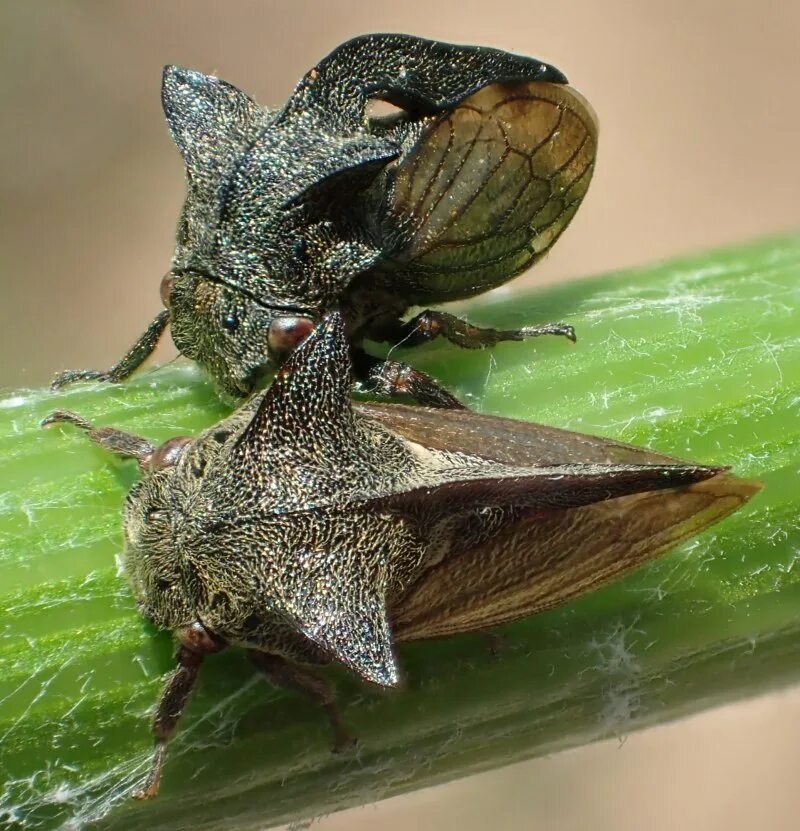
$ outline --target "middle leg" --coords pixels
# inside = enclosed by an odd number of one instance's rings
[[[353,365],[356,378],[368,385],[365,391],[392,397],[407,395],[413,397],[421,406],[450,409],[465,409],[465,405],[435,381],[431,376],[404,363],[390,360],[379,359],[360,349],[353,349]]]
[[[270,682],[278,687],[302,694],[324,709],[328,717],[334,737],[333,752],[341,752],[357,743],[344,725],[335,702],[335,691],[330,682],[307,669],[297,665],[279,656],[253,649],[248,651],[248,657],[257,668],[264,673]]]
[[[408,321],[382,321],[369,332],[368,337],[380,341],[406,346],[415,346],[442,336],[454,344],[463,348],[474,349],[486,348],[502,341],[519,341],[544,335],[560,335],[575,343],[576,338],[573,327],[565,324],[555,323],[510,330],[501,330],[477,327],[449,313],[431,310],[427,310]]]

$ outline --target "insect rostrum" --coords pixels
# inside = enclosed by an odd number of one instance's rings
[[[575,338],[570,325],[549,324],[508,331],[478,329],[453,316],[428,310],[409,321],[402,320],[409,308],[470,297],[504,283],[543,256],[570,222],[589,186],[596,154],[597,124],[591,109],[557,69],[540,61],[487,48],[458,46],[402,35],[368,35],[344,43],[307,73],[282,109],[269,111],[232,85],[214,77],[172,65],[164,70],[162,97],[169,128],[186,164],[187,188],[172,267],[161,283],[164,308],[125,356],[108,371],[67,371],[56,377],[55,386],[86,378],[122,381],[146,359],[169,324],[178,350],[203,366],[227,395],[249,395],[265,370],[276,368],[328,309],[340,309],[354,354],[355,372],[372,390],[389,395],[406,393],[431,406],[458,407],[460,403],[425,374],[397,362],[377,360],[362,349],[363,339],[413,345],[441,335],[463,347],[475,348],[549,333]],[[399,106],[396,118],[372,118],[367,105],[377,99]]]
[[[94,442],[124,457],[137,458],[143,475],[127,497],[124,516],[126,570],[143,615],[159,626],[176,631],[178,667],[168,681],[155,716],[156,749],[152,771],[139,796],[156,794],[166,747],[205,657],[228,646],[241,646],[273,683],[303,692],[326,707],[338,747],[350,740],[336,712],[331,685],[306,667],[337,660],[366,681],[394,687],[400,679],[395,643],[478,630],[520,618],[575,597],[621,574],[739,508],[759,487],[733,477],[722,468],[695,465],[604,439],[466,411],[351,403],[351,356],[342,315],[331,312],[291,355],[269,388],[196,439],[177,437],[156,448],[148,440],[109,428],[94,428],[75,414],[57,410],[46,422],[69,421],[84,429]]]

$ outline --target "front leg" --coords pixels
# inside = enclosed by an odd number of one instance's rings
[[[360,349],[353,349],[353,365],[355,378],[364,383],[366,392],[393,397],[407,395],[412,397],[422,406],[447,409],[467,409],[462,403],[427,374],[401,362],[379,359]]]
[[[476,327],[461,319],[446,312],[427,310],[408,321],[381,321],[370,330],[367,336],[372,339],[404,346],[413,346],[428,342],[442,336],[452,343],[460,347],[470,349],[479,349],[488,347],[502,341],[519,341],[543,335],[560,335],[575,343],[576,338],[573,327],[565,324],[548,324],[511,330],[502,330]]]
[[[41,421],[41,426],[45,427],[58,423],[66,423],[71,424],[85,431],[89,440],[100,447],[125,459],[136,459],[141,469],[145,468],[152,458],[156,447],[145,438],[110,427],[95,428],[91,423],[74,412],[58,409]]]
[[[165,309],[158,314],[145,331],[123,357],[120,361],[106,371],[86,370],[68,370],[58,374],[51,384],[51,389],[55,390],[72,383],[85,380],[95,380],[115,382],[123,381],[133,373],[153,352],[169,321],[170,313]]]
[[[150,799],[157,795],[162,775],[168,742],[174,732],[198,677],[200,666],[207,655],[221,651],[227,644],[201,625],[196,624],[177,632],[180,643],[176,656],[178,667],[169,678],[162,693],[154,718],[152,728],[155,739],[155,746],[150,769],[142,788],[132,794],[135,799]]]

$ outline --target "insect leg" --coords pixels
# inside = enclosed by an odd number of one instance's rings
[[[366,391],[392,397],[403,395],[411,395],[421,406],[449,409],[466,409],[462,403],[427,374],[400,362],[376,358],[361,350],[354,350],[353,357],[354,373],[357,379],[367,384]]]
[[[498,330],[490,328],[479,328],[449,313],[431,310],[427,310],[406,322],[400,321],[384,322],[370,331],[369,336],[377,340],[410,346],[418,345],[442,336],[461,348],[478,349],[491,346],[501,341],[518,341],[543,335],[561,335],[574,342],[576,339],[573,327],[565,324],[547,324],[540,326],[524,327],[514,330]]]
[[[483,635],[487,649],[493,658],[500,658],[508,648],[508,638],[506,634],[502,632],[489,630],[483,632]]]
[[[85,370],[67,370],[57,375],[51,384],[51,389],[57,389],[77,381],[92,380],[119,382],[130,376],[153,352],[169,321],[169,311],[165,309],[158,314],[145,331],[121,359],[107,371]]]
[[[150,770],[142,788],[133,793],[134,799],[148,799],[157,795],[162,775],[168,742],[174,732],[198,677],[200,666],[206,656],[220,651],[226,647],[225,643],[198,624],[182,630],[178,633],[180,644],[176,656],[178,667],[168,679],[161,696],[151,728],[155,737],[155,747]]]
[[[59,409],[54,411],[41,422],[41,426],[45,427],[56,423],[69,423],[85,431],[91,441],[106,450],[125,458],[135,458],[142,468],[148,463],[155,449],[154,445],[142,437],[109,427],[94,428],[90,422],[73,412]]]
[[[344,725],[336,705],[334,688],[327,680],[304,668],[290,662],[279,656],[256,650],[249,650],[248,656],[254,665],[266,675],[270,682],[276,686],[302,694],[322,707],[328,715],[334,738],[333,752],[340,752],[355,744],[355,740]]]

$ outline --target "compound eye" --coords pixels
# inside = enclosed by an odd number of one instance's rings
[[[310,334],[314,327],[314,323],[310,318],[287,316],[274,318],[270,325],[268,335],[268,343],[271,353],[280,358],[285,357],[303,340]]]
[[[157,471],[176,465],[185,449],[192,441],[191,437],[185,436],[172,438],[166,441],[156,448],[150,459],[149,465],[151,471]]]
[[[163,305],[167,308],[169,308],[174,281],[174,276],[171,272],[164,275],[161,281],[160,288],[160,295]]]

